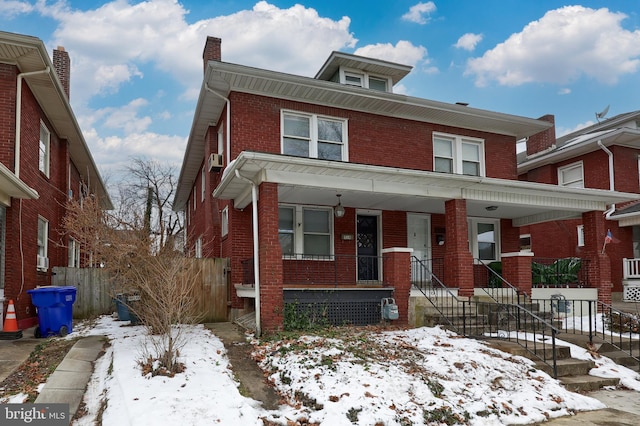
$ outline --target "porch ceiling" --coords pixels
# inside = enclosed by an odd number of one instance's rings
[[[588,189],[578,189],[511,180],[447,174],[432,172],[303,158],[253,152],[244,152],[225,169],[220,185],[213,192],[214,198],[233,199],[235,208],[243,208],[251,203],[251,187],[245,180],[237,177],[236,172],[258,184],[267,182],[279,184],[279,202],[332,206],[338,203],[336,194],[342,194],[341,201],[344,206],[361,209],[406,211],[429,213],[444,213],[444,201],[451,199],[467,199],[468,216],[512,219],[515,227],[552,220],[578,217],[584,212],[595,210],[605,211],[609,204],[637,199],[637,194]],[[487,211],[487,206],[498,206],[494,211]]]

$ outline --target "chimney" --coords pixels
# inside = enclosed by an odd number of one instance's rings
[[[207,65],[209,61],[221,61],[221,39],[216,37],[207,36],[207,37],[203,53],[204,71],[206,72]]]
[[[53,65],[56,72],[61,83],[68,100],[70,95],[70,60],[69,55],[62,46],[58,46],[57,49],[53,49]]]
[[[539,118],[539,120],[550,122],[554,125],[548,129],[529,137],[526,142],[526,154],[529,156],[554,148],[556,140],[555,129],[555,118],[553,114],[548,114]]]

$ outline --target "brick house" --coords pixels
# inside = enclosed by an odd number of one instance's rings
[[[555,185],[562,187],[591,188],[640,194],[640,111],[634,111],[616,116],[575,132],[556,138],[553,127],[527,141],[526,150],[518,155],[518,172],[521,179]],[[604,225],[598,232],[599,240],[610,231],[613,243],[606,244],[599,242],[601,254],[606,255],[611,275],[612,293],[626,300],[640,300],[640,205],[637,200],[630,202],[612,203],[604,214]],[[537,258],[584,258],[588,240],[595,237],[588,234],[581,217],[566,220],[549,222],[529,227],[525,232],[530,235],[531,249]],[[554,116],[544,116],[544,120],[554,123]]]
[[[30,36],[0,32],[0,84],[2,95],[0,107],[0,262],[0,300],[4,301],[4,313],[9,299],[14,301],[19,328],[24,329],[37,324],[37,313],[26,290],[51,284],[52,268],[56,266],[80,266],[81,252],[77,242],[60,230],[65,211],[65,204],[71,197],[75,199],[92,194],[99,194],[105,208],[112,208],[111,202],[69,103],[70,61],[68,53],[61,47],[53,51],[53,61],[49,57],[42,41]]]
[[[288,315],[311,315],[334,324],[380,322],[381,299],[393,296],[399,308],[398,324],[409,324],[408,306],[411,283],[422,264],[449,287],[456,289],[461,296],[473,296],[475,289],[474,269],[489,262],[502,259],[504,276],[527,292],[531,290],[530,253],[520,252],[520,227],[567,216],[567,212],[586,218],[585,231],[598,234],[605,223],[600,219],[610,203],[628,202],[633,195],[608,191],[567,188],[517,180],[516,141],[549,130],[550,122],[396,94],[391,90],[412,68],[404,65],[334,51],[313,78],[221,62],[221,39],[208,37],[204,51],[204,76],[174,201],[174,209],[184,211],[187,219],[186,249],[195,257],[221,257],[230,258],[228,303],[230,320],[255,311],[257,332],[281,328]],[[301,306],[317,309],[310,313],[297,310]]]

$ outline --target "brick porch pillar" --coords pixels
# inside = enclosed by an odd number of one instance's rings
[[[473,270],[473,257],[469,250],[466,200],[458,199],[453,199],[445,202],[445,221],[446,225],[445,248],[445,259],[444,284],[448,287],[459,288],[459,296],[473,296],[474,291]]]
[[[258,192],[259,197],[258,208],[259,254],[260,292],[261,327],[263,331],[276,331],[283,328],[283,269],[282,254],[278,234],[278,201],[277,184],[269,183],[261,183]]]
[[[404,326],[408,326],[408,316],[409,300],[411,285],[411,256],[413,252],[413,248],[388,248],[381,251],[384,258],[384,282],[394,287],[394,298],[398,307],[399,318],[392,324]]]
[[[533,253],[529,252],[515,252],[511,253],[501,253],[502,269],[502,274],[504,279],[531,297],[532,279],[532,275],[531,268]]]
[[[583,258],[588,259],[587,273],[588,271],[589,287],[598,289],[598,300],[611,305],[611,300],[612,284],[610,260],[605,247],[603,253],[604,242],[607,231],[607,228],[605,219],[601,211],[591,211],[582,214],[582,218],[584,227],[584,241]]]

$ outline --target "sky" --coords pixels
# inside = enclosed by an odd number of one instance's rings
[[[532,361],[491,348],[481,341],[464,338],[438,327],[424,327],[406,330],[364,329],[348,328],[332,337],[304,334],[296,338],[260,341],[248,333],[247,340],[254,344],[253,357],[283,398],[279,409],[267,410],[257,401],[241,395],[222,341],[202,325],[183,325],[173,329],[180,354],[178,361],[185,364],[186,370],[171,378],[143,372],[139,362],[154,353],[154,339],[142,325],[131,326],[129,321],[118,321],[112,316],[105,315],[76,326],[66,339],[90,335],[106,335],[110,343],[96,363],[84,397],[85,415],[71,424],[75,426],[94,425],[99,415],[103,425],[174,424],[187,425],[236,424],[262,426],[266,424],[315,424],[341,426],[356,424],[398,426],[409,424],[435,424],[439,415],[457,415],[473,426],[531,423],[568,415],[574,412],[607,408],[604,403],[590,396],[571,392],[545,373],[532,367]],[[595,359],[583,348],[558,340],[557,344],[570,346],[572,358],[594,360],[595,366],[588,374],[600,377],[617,377],[628,390],[620,392],[640,391],[640,374],[601,356]],[[0,402],[21,403],[28,397],[24,394],[10,395]],[[430,421],[423,421],[426,407]]]
[[[71,103],[98,168],[106,179],[129,163],[131,158],[150,158],[180,168],[203,75],[202,52],[207,35],[222,38],[222,61],[313,77],[333,50],[378,58],[413,66],[412,72],[393,89],[411,96],[452,103],[463,102],[477,108],[535,118],[548,114],[555,115],[557,136],[596,123],[596,114],[609,106],[607,117],[639,109],[640,65],[640,8],[636,1],[621,0],[531,1],[502,0],[378,1],[343,1],[331,0],[269,1],[123,0],[105,1],[85,0],[0,0],[0,30],[35,36],[43,40],[50,54],[55,47],[62,45],[71,57]]]

